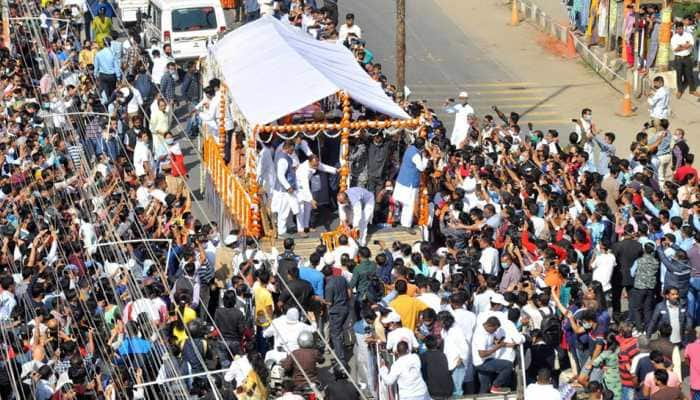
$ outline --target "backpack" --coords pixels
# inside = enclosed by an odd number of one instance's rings
[[[545,315],[538,307],[538,311],[542,317],[542,322],[540,326],[542,334],[543,339],[545,343],[555,348],[559,348],[562,338],[562,328],[561,321],[552,313],[549,315]]]
[[[376,272],[371,272],[368,276],[367,299],[374,303],[379,302],[383,298],[385,294],[385,290],[384,283],[380,277],[378,276]]]

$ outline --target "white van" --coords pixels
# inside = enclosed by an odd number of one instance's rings
[[[226,31],[226,23],[223,9],[219,0],[149,0],[146,12],[141,16],[144,28],[144,43],[147,47],[152,38],[157,38],[161,44],[170,43],[173,51],[173,55],[177,62],[207,56],[207,40],[218,38],[218,34]]]
[[[129,23],[133,23],[137,22],[137,16],[140,9],[141,12],[145,12],[148,6],[148,0],[117,0],[115,9],[117,13],[117,15],[121,20],[125,24]]]

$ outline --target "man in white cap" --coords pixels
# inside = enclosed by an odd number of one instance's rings
[[[465,90],[459,94],[458,103],[455,103],[454,99],[448,99],[445,103],[445,111],[448,113],[455,113],[455,120],[453,130],[450,139],[451,144],[459,147],[460,145],[467,137],[469,129],[469,125],[466,118],[470,115],[475,114],[475,111],[472,106],[468,104],[468,94]]]
[[[287,310],[286,314],[276,318],[272,322],[272,324],[263,331],[263,337],[267,338],[274,337],[274,349],[267,352],[265,359],[273,359],[279,362],[287,356],[287,354],[299,348],[297,340],[301,332],[316,332],[316,326],[314,321],[311,325],[304,323],[299,320],[300,314],[297,308],[293,307]]]
[[[381,319],[381,322],[385,327],[388,332],[386,346],[387,350],[391,351],[395,351],[396,345],[400,342],[407,342],[412,349],[416,349],[420,346],[413,331],[407,328],[402,326],[400,315],[397,312],[390,308],[389,314]]]

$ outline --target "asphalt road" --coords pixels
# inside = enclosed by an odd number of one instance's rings
[[[440,114],[445,99],[457,97],[459,92],[465,90],[469,92],[471,103],[478,115],[493,114],[491,107],[495,105],[505,112],[515,111],[521,114],[523,123],[532,122],[538,128],[557,128],[563,137],[567,136],[571,124],[557,112],[556,106],[550,103],[553,88],[544,83],[521,81],[515,65],[504,65],[485,49],[486,44],[475,38],[467,36],[436,4],[434,0],[408,0],[406,4],[406,41],[407,45],[406,60],[406,85],[410,91],[410,100],[425,100]],[[396,59],[395,40],[396,13],[394,0],[342,0],[340,6],[340,17],[343,24],[345,14],[351,12],[355,14],[355,21],[362,29],[364,39],[390,81],[395,82]],[[441,114],[450,133],[453,120],[452,116]],[[463,17],[477,24],[479,20],[477,15]]]

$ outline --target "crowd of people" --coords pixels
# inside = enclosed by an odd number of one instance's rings
[[[2,240],[0,259],[0,399],[305,399],[321,393],[328,399],[448,399],[474,393],[507,394],[522,386],[526,399],[679,399],[700,396],[700,237],[700,194],[697,169],[683,129],[661,114],[635,132],[618,132],[594,119],[592,108],[584,108],[569,132],[536,129],[515,112],[477,116],[466,92],[446,102],[444,110],[455,118],[451,133],[426,103],[401,101],[408,114],[426,119],[420,130],[369,130],[353,137],[350,144],[350,181],[346,191],[338,190],[339,140],[332,135],[286,139],[274,135],[260,138],[259,180],[281,236],[290,231],[303,236],[332,216],[358,235],[341,235],[334,249],[321,244],[307,258],[295,253],[295,238],[286,235],[280,249],[266,249],[239,228],[224,233],[191,198],[182,148],[201,133],[200,124],[224,125],[231,137],[237,130],[229,114],[219,115],[220,81],[203,82],[196,63],[177,67],[169,44],[141,43],[138,30],[123,30],[109,2],[101,0],[73,10],[60,1],[10,1],[11,46],[0,48],[0,233]],[[274,15],[318,39],[346,45],[371,77],[381,83],[389,97],[397,96],[366,44],[352,14],[337,23],[337,11],[312,2],[260,0],[255,9],[246,1],[237,12],[250,20],[260,13]],[[428,190],[429,215],[421,240],[410,243],[371,241],[371,228],[385,227],[415,228],[420,186]],[[333,98],[291,118],[321,121],[341,118]],[[616,135],[635,135],[629,150],[616,151]],[[354,102],[353,114],[361,119],[382,117]],[[184,107],[192,116],[186,127],[179,126],[174,110]]]

